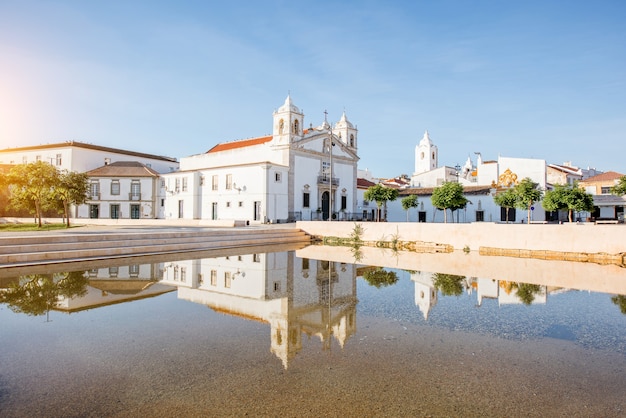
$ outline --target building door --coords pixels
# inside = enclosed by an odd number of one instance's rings
[[[181,219],[184,217],[184,200],[179,200],[178,203],[178,218]]]
[[[418,214],[418,222],[426,223],[426,211],[419,211]]]
[[[110,215],[111,219],[119,219],[120,215],[120,205],[118,204],[111,204],[110,209]]]
[[[130,207],[130,215],[131,219],[139,219],[140,217],[140,205],[135,204],[131,204]]]
[[[257,221],[261,220],[261,202],[259,201],[255,201],[254,204],[254,211],[253,218],[256,222]]]
[[[218,218],[218,206],[217,202],[212,202],[212,208],[211,219],[213,220],[217,220]]]
[[[99,205],[97,204],[91,204],[90,207],[90,218],[95,219],[99,218]]]
[[[330,195],[328,191],[326,191],[322,193],[322,200],[321,198],[322,204],[322,220],[328,220],[329,216],[330,205],[330,201],[329,197]]]

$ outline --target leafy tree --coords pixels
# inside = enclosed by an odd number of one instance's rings
[[[573,221],[573,212],[589,211],[593,211],[593,196],[587,193],[576,185],[556,185],[553,190],[547,191],[543,199],[542,204],[543,208],[548,211],[567,210],[569,223]]]
[[[510,188],[503,192],[499,193],[494,196],[494,200],[495,204],[506,209],[506,222],[509,223],[509,210],[516,207],[517,200],[517,196],[514,189]]]
[[[451,274],[438,273],[433,274],[433,284],[443,295],[448,296],[458,296],[462,294],[464,289],[463,283],[462,283],[466,276],[455,275]]]
[[[434,189],[431,199],[432,203],[436,208],[444,210],[444,222],[447,223],[447,214],[446,210],[449,209],[453,212],[458,209],[462,209],[466,206],[468,201],[463,194],[463,187],[460,183],[454,182],[444,182],[443,185]]]
[[[11,168],[5,180],[9,185],[11,196],[10,198],[12,206],[19,208],[25,208],[38,219],[38,227],[42,226],[41,216],[43,208],[50,203],[53,197],[53,188],[57,184],[59,176],[58,170],[50,164],[42,161],[38,161],[33,163],[17,165]]]
[[[529,305],[535,300],[535,295],[541,292],[541,286],[536,284],[520,283],[516,283],[517,290],[516,294],[525,305]]]
[[[381,207],[385,206],[387,201],[393,201],[397,199],[398,195],[398,190],[393,188],[386,187],[380,184],[375,185],[370,187],[365,191],[364,195],[364,199],[368,201],[374,201],[377,203],[378,211],[378,217],[377,221],[380,221],[380,211]]]
[[[366,271],[363,275],[364,280],[368,281],[368,284],[377,288],[393,285],[398,282],[398,278],[396,272],[384,270],[382,267],[378,267],[373,270]]]
[[[615,195],[620,196],[626,195],[626,175],[620,178],[617,185],[613,186],[611,189],[611,193]]]
[[[70,298],[83,296],[86,292],[86,287],[88,280],[83,270],[75,272],[48,274],[39,274],[20,276],[16,282],[10,284],[7,291],[0,293],[0,303],[4,303],[8,305],[11,310],[17,313],[23,313],[34,316],[43,315],[55,307],[60,297]]]
[[[542,191],[538,189],[538,183],[533,182],[530,178],[524,178],[520,183],[514,186],[514,190],[517,197],[516,202],[516,207],[518,208],[527,210],[527,219],[529,223],[531,218],[530,216],[531,208],[535,202],[538,202],[542,197]]]
[[[611,298],[612,302],[619,307],[622,314],[626,314],[626,295],[616,295]]]
[[[84,173],[70,172],[66,170],[61,173],[60,172],[58,184],[54,187],[54,196],[58,198],[63,204],[63,210],[66,221],[66,227],[70,228],[70,218],[69,209],[70,205],[75,204],[77,205],[85,203],[89,189],[88,176]]]
[[[418,207],[418,200],[417,195],[409,195],[401,199],[402,208],[406,211],[407,215],[407,223],[409,220],[409,209]]]

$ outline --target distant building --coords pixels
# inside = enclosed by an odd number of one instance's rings
[[[288,96],[282,106],[273,113],[273,131],[271,135],[236,141],[219,143],[204,153],[180,159],[180,172],[165,174],[167,195],[165,212],[167,218],[214,220],[241,220],[251,223],[276,223],[298,220],[327,219],[331,216],[335,219],[340,219],[357,210],[357,195],[358,129],[347,119],[345,111],[340,120],[332,127],[325,120],[320,126],[304,129],[304,115]]]
[[[605,218],[618,220],[624,223],[624,207],[626,207],[626,196],[616,196],[611,193],[611,188],[615,186],[624,175],[613,171],[609,171],[586,179],[578,183],[586,192],[593,195],[595,208],[592,218]]]

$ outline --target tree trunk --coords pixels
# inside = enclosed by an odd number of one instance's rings
[[[445,208],[443,209],[444,215],[444,223],[447,223],[447,209]]]
[[[40,203],[37,201],[35,201],[35,206],[36,214],[38,221],[38,227],[41,228],[42,226],[41,212]]]
[[[68,202],[64,201],[63,203],[66,222],[66,228],[70,228],[69,208],[69,206]]]

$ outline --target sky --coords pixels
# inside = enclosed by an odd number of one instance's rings
[[[0,148],[63,142],[71,140],[179,158],[208,151],[216,143],[271,134],[273,112],[283,104],[288,94],[304,114],[304,126],[320,126],[327,110],[329,122],[339,121],[343,111],[358,130],[359,169],[369,169],[376,178],[414,173],[415,148],[426,130],[439,151],[439,165],[462,165],[478,151],[486,161],[500,157],[539,158],[558,165],[568,161],[578,167],[626,173],[626,0],[503,1],[427,0],[397,1],[272,1],[68,1],[0,0]]]

